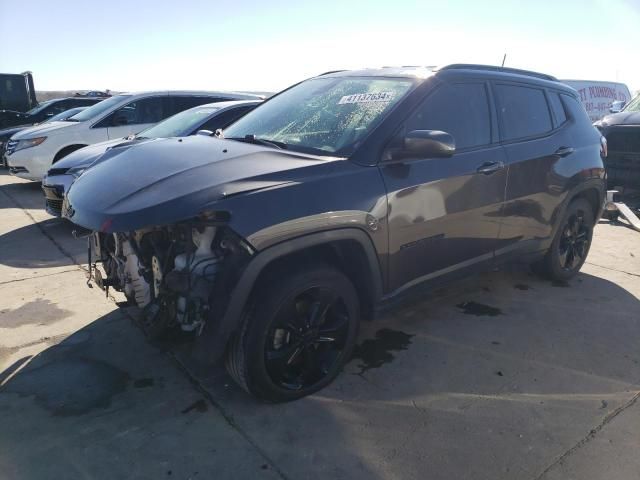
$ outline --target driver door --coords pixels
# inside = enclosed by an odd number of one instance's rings
[[[483,82],[441,85],[413,112],[404,125],[404,133],[415,130],[440,130],[452,134],[456,142],[456,151],[451,158],[416,158],[401,162],[380,163],[382,175],[387,189],[389,233],[389,290],[395,291],[425,280],[490,261],[498,243],[501,211],[503,205],[506,185],[505,153],[498,144],[495,113],[490,101],[488,85]]]
[[[117,110],[110,115],[104,120],[107,127],[107,135],[109,139],[113,139],[122,138],[132,134],[135,134],[149,127],[165,118],[165,109],[166,97],[157,96],[133,101]]]

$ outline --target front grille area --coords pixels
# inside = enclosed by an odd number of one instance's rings
[[[634,127],[625,126],[612,129],[606,135],[608,146],[608,155],[606,159],[606,166],[608,178],[608,184],[610,188],[617,187],[624,187],[636,189],[640,189],[640,126]]]
[[[11,174],[25,173],[29,173],[28,172],[27,168],[19,166],[10,166],[9,169]]]
[[[57,216],[61,216],[63,200],[55,200],[47,198],[46,201],[46,210],[51,214]]]
[[[5,151],[7,155],[11,155],[14,152],[17,145],[18,141],[14,140],[9,140],[6,145],[6,151]]]

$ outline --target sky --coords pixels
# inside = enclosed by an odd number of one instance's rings
[[[320,2],[277,0],[267,2],[238,0],[231,2],[188,0],[147,1],[0,0],[0,73],[33,72],[36,90],[109,89],[119,91],[178,89],[275,91],[328,70],[375,67],[387,65],[443,65],[453,63],[500,64],[506,52],[506,66],[540,71],[560,78],[619,81],[628,84],[632,91],[640,90],[640,63],[637,58],[640,41],[640,0],[437,0],[367,0],[324,0]]]

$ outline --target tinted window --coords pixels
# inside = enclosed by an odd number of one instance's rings
[[[256,107],[254,106],[245,106],[226,111],[210,119],[198,128],[200,130],[209,130],[213,132],[218,129],[224,129],[249,111]]]
[[[82,122],[99,116],[106,113],[109,109],[113,108],[117,105],[123,103],[131,96],[127,95],[116,95],[95,104],[83,111],[73,117],[75,121]],[[105,124],[100,126],[106,126]]]
[[[139,124],[156,123],[164,118],[163,97],[153,97],[134,101],[119,109],[110,116],[111,120],[108,125],[132,125]]]
[[[572,119],[576,122],[576,124],[582,127],[589,127],[589,130],[592,130],[592,124],[590,119],[582,103],[572,96],[564,94],[561,94],[562,101],[565,106],[567,111]]]
[[[461,149],[491,144],[491,125],[488,98],[484,84],[460,84],[448,85],[441,87],[428,97],[419,109],[411,117],[407,123],[407,132],[414,130],[440,130],[452,134],[455,140],[457,149]]]
[[[508,85],[496,85],[496,91],[499,113],[502,119],[503,139],[509,140],[540,135],[553,129],[549,110],[543,90],[527,87]]]
[[[171,106],[172,114],[178,113],[191,108],[205,104],[218,102],[222,99],[213,97],[191,96],[174,96],[170,97],[171,101]]]
[[[555,125],[559,126],[565,123],[567,119],[566,114],[558,93],[554,92],[549,92],[548,97],[555,120]]]

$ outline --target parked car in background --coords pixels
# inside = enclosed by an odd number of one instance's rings
[[[55,122],[26,129],[13,136],[6,146],[5,157],[11,174],[30,180],[40,181],[52,164],[74,151],[89,145],[111,139],[122,138],[140,131],[176,113],[201,104],[232,100],[260,98],[254,95],[221,92],[164,91],[160,92],[125,93],[113,96],[62,122]]]
[[[292,400],[319,390],[333,380],[350,357],[360,321],[418,287],[511,260],[530,261],[551,278],[565,280],[577,274],[587,256],[605,194],[602,137],[592,125],[575,91],[548,75],[511,69],[472,65],[453,65],[437,69],[405,67],[331,73],[304,81],[272,97],[224,130],[222,139],[194,136],[182,139],[160,139],[135,146],[91,167],[72,184],[65,198],[62,215],[89,231],[92,257],[103,266],[95,272],[97,285],[118,289],[144,309],[145,327],[152,333],[178,327],[194,333],[195,349],[211,361],[225,358],[229,374],[247,391],[268,402]]]
[[[599,120],[611,112],[611,108],[615,111],[620,111],[631,98],[631,94],[628,87],[624,83],[614,82],[579,80],[560,80],[564,83],[572,87],[578,92],[580,100],[588,114],[592,122]]]
[[[8,141],[10,137],[30,126],[18,126],[16,127],[12,127],[0,130],[0,164],[5,166],[5,159],[4,155],[5,145]],[[75,107],[60,113],[49,118],[41,123],[49,123],[55,121],[60,121],[65,120],[84,110],[86,107]]]
[[[105,99],[101,97],[87,97],[75,96],[72,97],[53,99],[39,103],[36,107],[26,112],[14,112],[4,111],[0,112],[0,116],[1,120],[0,127],[5,128],[16,126],[20,126],[25,127],[41,123],[50,118],[58,114],[75,107],[91,106]]]
[[[73,181],[84,172],[84,170],[96,162],[105,160],[126,150],[128,147],[150,141],[157,138],[183,137],[196,134],[211,135],[218,129],[225,128],[233,122],[260,104],[262,100],[239,100],[206,104],[183,111],[135,135],[99,143],[85,147],[70,154],[53,165],[43,179],[42,186],[45,197],[45,207],[48,213],[55,216],[60,216],[64,195]],[[149,167],[153,169],[152,158]]]
[[[594,124],[607,139],[608,153],[605,163],[609,188],[622,187],[640,190],[640,94],[630,101],[621,112],[608,115]]]

